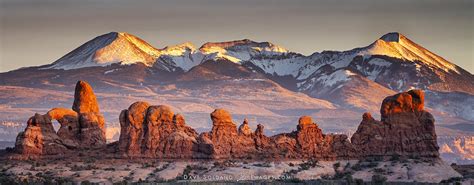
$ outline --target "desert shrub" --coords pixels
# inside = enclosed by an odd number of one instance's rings
[[[351,166],[350,162],[347,162],[344,168],[345,171],[349,169]]]
[[[103,169],[106,171],[115,171],[115,168],[111,167]]]
[[[381,184],[385,182],[387,179],[385,176],[378,174],[376,174],[372,176],[372,182],[377,184]]]
[[[338,163],[334,163],[333,166],[333,167],[336,171],[340,166],[341,165],[340,162],[336,162]]]
[[[168,163],[164,164],[164,165],[160,167],[155,169],[154,172],[155,173],[162,171],[167,168],[169,167],[170,163]]]
[[[371,162],[366,165],[368,168],[372,168],[377,167],[379,163],[374,161],[372,162]]]
[[[444,184],[461,184],[462,178],[460,177],[455,177],[445,180],[443,180],[439,183]]]
[[[355,184],[358,185],[363,185],[364,183],[365,182],[361,179],[355,178],[357,179],[354,179]]]
[[[346,174],[346,176],[344,178],[348,184],[353,184],[354,182],[354,178],[353,180],[352,174],[348,173],[350,174]]]
[[[42,177],[44,175],[40,172],[39,172],[34,176],[38,177]]]
[[[350,176],[352,180],[352,174],[349,172],[336,172],[333,178],[335,180],[340,179],[344,179],[348,176]]]
[[[14,148],[10,147],[8,147],[4,150],[8,153],[13,153],[14,152]]]
[[[304,181],[298,178],[294,177],[295,178],[288,178],[290,179],[286,180],[292,183],[300,183],[304,182]]]
[[[359,171],[363,169],[361,164],[359,163],[357,163],[355,164],[350,168],[354,171]]]
[[[84,181],[83,182],[82,180],[81,185],[92,185],[92,183],[90,181],[86,180]]]
[[[13,178],[12,177],[1,174],[0,177],[0,184],[15,184],[15,182]],[[27,184],[29,183],[25,183],[23,184]]]
[[[307,169],[313,168],[317,166],[318,166],[318,161],[314,159],[309,159],[311,160],[298,164],[300,165],[300,169],[303,170],[309,170]]]
[[[390,161],[399,161],[400,159],[400,155],[396,154],[395,154],[391,156]]]
[[[147,168],[153,166],[148,163],[143,163],[142,166],[142,168]]]
[[[263,162],[265,163],[259,163],[253,164],[253,166],[260,167],[267,167],[265,168],[271,167],[271,164],[267,162]]]
[[[189,175],[192,170],[192,167],[189,165],[187,165],[185,169],[184,169],[182,174],[185,175]]]
[[[382,173],[386,172],[385,169],[380,168],[376,168],[375,167],[374,172],[378,173]]]
[[[177,180],[185,180],[185,177],[188,176],[189,176],[190,172],[191,174],[192,168],[190,165],[187,165],[180,176],[176,177]]]
[[[117,182],[113,183],[113,185],[127,185],[127,181],[125,180],[124,180]]]
[[[86,163],[94,163],[97,161],[93,158],[87,158],[83,161]]]
[[[133,177],[129,176],[125,177],[124,176],[124,180],[125,182],[133,180]]]

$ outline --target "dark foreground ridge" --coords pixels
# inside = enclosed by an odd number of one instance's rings
[[[264,126],[259,124],[254,132],[250,129],[246,120],[238,127],[233,121],[230,113],[222,109],[217,109],[210,114],[213,124],[212,131],[199,134],[192,128],[186,125],[184,117],[179,114],[175,114],[169,106],[163,105],[156,106],[143,102],[135,102],[129,108],[122,111],[120,117],[121,132],[119,141],[111,144],[104,152],[126,158],[193,159],[273,159],[278,160],[308,158],[321,160],[362,159],[372,157],[388,157],[399,156],[421,158],[439,158],[433,115],[424,110],[424,93],[420,90],[412,90],[385,98],[381,107],[382,121],[377,121],[368,113],[364,113],[362,122],[350,140],[346,135],[334,134],[324,134],[310,116],[302,116],[296,126],[297,130],[290,133],[283,133],[269,137],[264,135]],[[86,82],[79,81],[76,86],[75,98],[73,109],[54,108],[45,115],[37,114],[29,119],[28,124],[24,132],[19,133],[15,146],[15,152],[25,156],[31,156],[60,155],[86,149],[106,149],[104,121],[92,89]],[[55,118],[62,126],[56,134],[51,122]]]

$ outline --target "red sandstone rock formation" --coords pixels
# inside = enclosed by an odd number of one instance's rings
[[[358,129],[349,142],[347,135],[324,134],[310,116],[302,116],[296,126],[297,130],[290,133],[284,133],[269,137],[264,134],[264,125],[258,124],[254,132],[250,129],[249,122],[245,119],[238,129],[230,113],[222,109],[216,109],[210,116],[213,123],[211,131],[199,134],[186,124],[184,117],[179,114],[175,114],[167,105],[152,106],[145,102],[135,102],[127,109],[122,111],[119,118],[121,127],[120,139],[114,146],[121,155],[129,157],[145,157],[171,159],[291,159],[312,158],[325,160],[346,159],[358,159],[377,156],[386,157],[397,155],[412,157],[422,157],[435,158],[439,157],[434,126],[434,119],[431,114],[423,110],[424,98],[423,92],[419,90],[414,90],[387,97],[383,102],[381,108],[382,121],[375,120],[369,113],[365,113]],[[44,115],[37,114],[29,119],[27,128],[18,135],[15,148],[19,152],[23,154],[61,154],[75,148],[100,148],[105,146],[104,118],[100,115],[96,99],[89,85],[83,81],[77,83],[73,110],[56,107]],[[58,120],[61,126],[57,133],[53,129],[51,119]]]
[[[36,114],[28,120],[26,128],[24,132],[20,132],[17,137],[15,145],[15,150],[21,154],[30,155],[44,155],[63,154],[68,149],[63,145],[61,140],[54,130],[50,118],[46,115]]]
[[[197,142],[197,134],[194,130],[186,125],[183,116],[179,114],[174,114],[170,107],[164,105],[156,106],[151,106],[145,102],[136,102],[130,106],[128,110],[123,110],[120,116],[121,132],[120,138],[118,142],[118,151],[128,156],[135,156],[163,158],[186,158],[190,159],[200,155],[197,154],[198,147]]]
[[[358,150],[358,154],[362,157],[371,156],[389,156],[396,155],[416,157],[439,157],[434,124],[434,118],[430,113],[423,110],[424,94],[421,90],[412,90],[410,91],[401,93],[385,98],[381,107],[381,121],[374,120],[370,114],[365,112],[363,119],[356,132],[351,138],[352,144]]]
[[[15,146],[16,151],[23,154],[32,154],[45,155],[66,153],[68,149],[83,148],[87,149],[104,147],[106,143],[105,136],[105,125],[103,116],[98,112],[99,108],[94,94],[91,87],[85,82],[79,81],[76,86],[75,99],[73,109],[59,108],[53,108],[44,115],[37,114],[29,119],[28,124],[24,132],[18,134]],[[60,124],[59,132],[55,132],[52,124],[52,120],[57,120]]]
[[[124,110],[120,117],[122,129],[118,150],[130,156],[146,156],[162,158],[198,158],[221,159],[283,159],[312,158],[328,160],[343,159],[356,159],[371,156],[390,156],[395,154],[407,156],[437,157],[436,135],[434,133],[433,117],[423,110],[423,91],[410,91],[409,92],[387,97],[382,106],[381,110],[383,122],[375,121],[369,113],[363,114],[363,120],[358,130],[354,135],[350,143],[346,135],[324,134],[317,124],[308,116],[301,117],[297,126],[297,130],[291,133],[282,133],[268,138],[264,133],[264,126],[259,124],[254,132],[250,131],[249,122],[245,119],[238,129],[234,123],[230,113],[222,109],[216,109],[210,116],[213,123],[211,131],[202,133],[198,136],[192,128],[186,126],[182,116],[173,114],[169,107],[163,106],[150,106],[146,103],[140,102],[132,104],[128,110]]]
[[[78,81],[75,88],[74,101],[72,108],[75,111],[79,113],[89,113],[87,112],[99,113],[99,106],[91,86],[86,82],[82,81]]]

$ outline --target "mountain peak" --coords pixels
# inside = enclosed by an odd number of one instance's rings
[[[210,42],[206,43],[200,47],[200,50],[208,53],[213,51],[220,50],[238,51],[247,50],[253,50],[261,52],[264,51],[266,52],[285,53],[289,51],[282,47],[269,42],[257,42],[252,40],[246,39],[241,39],[243,40],[238,40],[223,42]]]
[[[381,37],[380,36],[380,40],[383,40],[387,42],[400,42],[401,38],[405,37],[401,34],[397,32],[391,32],[386,34]]]
[[[141,39],[131,34],[124,32],[111,32],[99,36],[89,41],[57,60],[50,66],[47,68],[60,69],[73,69],[96,66],[105,66],[114,63],[131,64],[140,62],[146,65],[151,65],[159,55],[160,51]]]
[[[161,50],[164,51],[162,50],[178,49],[186,49],[195,50],[196,48],[194,44],[190,42],[186,42],[179,44],[170,46],[166,46],[166,47]]]
[[[172,46],[168,46],[162,49],[161,50],[161,54],[176,56],[180,56],[187,52],[193,52],[197,49],[196,48],[191,42],[186,42],[184,43]]]
[[[357,53],[360,55],[383,55],[396,58],[402,59],[408,61],[418,61],[422,62],[426,64],[432,68],[435,67],[443,70],[447,72],[453,71],[459,73],[456,66],[443,58],[435,54],[412,41],[400,33],[396,32],[392,32],[384,35],[378,39],[373,43],[367,47],[364,48]]]
[[[241,45],[247,45],[256,44],[257,42],[247,39],[241,39],[243,40],[238,40],[222,42],[208,42],[202,45],[200,49],[206,49],[214,47],[217,47],[225,49],[231,47]]]

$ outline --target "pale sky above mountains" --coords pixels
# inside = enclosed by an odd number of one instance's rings
[[[257,41],[268,41],[290,50],[308,55],[314,52],[320,52],[324,50],[347,50],[368,45],[386,33],[396,31],[403,34],[418,44],[473,73],[474,69],[474,0],[422,0],[418,1],[406,0],[389,1],[369,0],[333,0],[329,1],[309,0],[241,0],[237,1],[225,0],[171,0],[167,1],[145,0],[125,1],[121,0],[0,0],[0,73],[21,67],[51,63],[94,37],[113,31],[129,32],[143,39],[158,48],[190,41],[198,47],[206,42],[235,40],[246,38]]]

